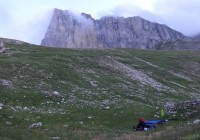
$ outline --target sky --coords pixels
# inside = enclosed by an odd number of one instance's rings
[[[64,10],[69,10],[73,12],[86,13],[91,14],[96,20],[104,16],[121,16],[126,17],[139,16],[150,21],[155,22],[166,25],[188,36],[192,36],[200,33],[200,0],[0,0],[0,37],[15,39],[35,44],[40,44],[44,36],[50,21],[53,14],[53,9],[56,8]]]

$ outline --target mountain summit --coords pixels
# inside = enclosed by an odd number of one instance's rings
[[[77,15],[66,10],[64,11],[55,8],[53,16],[46,33],[44,39],[42,40],[41,45],[46,46],[52,47],[71,48],[136,48],[151,49],[159,43],[163,41],[187,40],[188,38],[181,33],[174,30],[165,25],[162,25],[157,23],[153,23],[149,21],[139,17],[130,17],[126,18],[122,17],[116,17],[108,16],[95,20],[91,15],[83,13],[81,15]]]

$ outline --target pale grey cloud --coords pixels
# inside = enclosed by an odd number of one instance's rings
[[[41,38],[43,38],[47,27],[51,18],[52,14],[52,8],[44,7],[39,7],[41,8],[36,8],[33,10],[27,11],[26,13],[20,14],[22,13],[17,13],[17,10],[15,9],[11,9],[17,14],[13,14],[13,12],[8,10],[3,10],[3,13],[1,8],[0,12],[0,37],[4,37],[21,40],[28,42],[30,42],[36,44],[40,44]]]
[[[123,16],[127,17],[134,16],[139,16],[146,19],[151,21],[156,22],[163,24],[165,24],[176,30],[181,32],[186,35],[191,36],[196,35],[194,34],[200,33],[200,9],[199,4],[200,6],[200,1],[198,0],[151,0],[151,4],[148,9],[148,5],[146,5],[147,8],[145,9],[142,4],[146,1],[142,0],[140,4],[134,5],[134,2],[133,2],[126,0],[127,4],[122,4],[112,9],[101,12],[98,13],[98,16],[110,15],[117,16]]]
[[[161,0],[160,1],[156,1],[155,6],[155,10],[153,11],[158,13],[161,18],[162,16],[163,22],[164,22],[168,25],[176,29],[177,30],[182,32],[187,35],[193,35],[197,33],[200,33],[200,1],[198,0]]]

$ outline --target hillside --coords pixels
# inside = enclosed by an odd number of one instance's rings
[[[177,103],[181,104],[185,101],[200,99],[200,52],[184,51],[155,51],[131,49],[60,49],[43,47],[31,45],[23,42],[19,43],[10,41],[4,42],[5,52],[0,54],[0,139],[16,139],[20,140],[31,139],[126,139],[160,139],[166,139],[172,136],[179,138],[195,137],[200,137],[198,133],[200,129],[199,125],[188,125],[186,128],[179,124],[191,122],[200,118],[200,113],[199,106],[192,108],[191,112],[187,111],[185,115],[180,111],[175,114],[178,119],[178,122],[172,122],[163,128],[159,128],[152,132],[136,133],[132,133],[132,127],[137,121],[138,116],[147,119],[154,119],[154,115],[159,115],[159,110],[168,104]],[[40,126],[32,129],[30,124],[41,122]],[[165,118],[172,117],[166,114]]]

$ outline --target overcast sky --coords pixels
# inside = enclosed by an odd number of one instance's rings
[[[106,15],[119,16],[129,17],[130,16],[139,16],[148,20],[159,23],[168,25],[170,27],[188,36],[192,36],[200,32],[200,0],[0,0],[0,37],[10,38],[15,39],[22,40],[30,43],[39,44],[44,36],[46,30],[50,21],[53,12],[53,8],[57,8],[65,10],[69,10],[77,12],[84,12],[92,15],[96,19]]]

